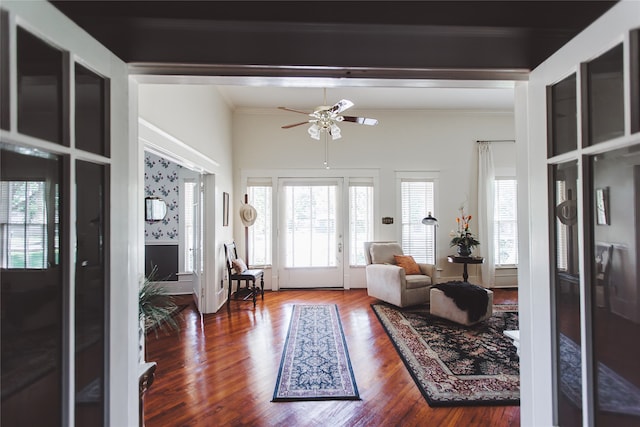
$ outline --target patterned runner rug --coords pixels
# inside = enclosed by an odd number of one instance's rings
[[[493,316],[484,322],[468,327],[430,315],[428,306],[423,306],[401,309],[385,304],[373,304],[372,308],[383,325],[416,383],[430,406],[507,405],[519,405],[519,361],[513,341],[504,335],[502,331],[518,329],[517,306],[494,306]]]
[[[274,394],[273,401],[310,400],[336,400],[343,399],[360,400],[352,369],[345,340],[336,305],[294,305],[291,321],[283,352]]]

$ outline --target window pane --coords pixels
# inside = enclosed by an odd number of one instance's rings
[[[7,11],[0,9],[0,94],[2,94],[0,97],[0,128],[7,130],[9,130],[10,124],[10,107],[9,60],[9,16]]]
[[[595,426],[640,426],[640,371],[637,364],[640,359],[640,283],[638,275],[640,267],[640,156],[640,145],[591,157],[591,182],[593,222],[591,228],[593,235],[593,259],[586,261],[591,270],[591,301],[593,353],[593,366],[595,389]],[[600,205],[597,194],[604,190],[606,194]],[[599,208],[603,209],[601,215],[597,214]]]
[[[249,229],[249,261],[252,266],[267,266],[272,264],[272,187],[269,185],[261,185],[259,186],[248,186],[248,199],[250,204],[256,209],[257,215],[256,220],[253,225]]]
[[[434,183],[431,181],[401,181],[402,239],[402,244],[403,252],[407,255],[411,255],[415,258],[416,262],[435,264],[434,235],[434,227],[428,226],[422,224],[422,219],[427,216],[428,212],[434,212]]]
[[[75,96],[76,108],[75,115],[76,119],[75,124],[76,131],[75,138],[76,147],[96,154],[107,155],[106,148],[107,146],[106,141],[107,137],[106,130],[108,127],[106,121],[106,109],[108,106],[108,95],[106,91],[107,85],[106,80],[78,64],[75,65]]]
[[[108,247],[105,240],[106,221],[105,200],[109,200],[105,184],[105,166],[87,162],[76,161],[76,184],[78,201],[76,215],[77,240],[75,290],[75,384],[76,390],[75,409],[76,425],[102,426],[104,417],[105,363],[105,312],[107,291],[105,277],[105,254]]]
[[[350,242],[350,265],[355,266],[362,265],[366,265],[366,261],[364,251],[364,242],[373,240],[374,234],[373,205],[373,186],[350,186],[349,191]]]
[[[576,73],[557,83],[551,87],[549,105],[550,112],[549,116],[550,136],[550,149],[548,155],[550,157],[572,151],[577,149],[577,102]]]
[[[284,186],[285,196],[285,211],[287,220],[285,229],[286,241],[285,267],[333,267],[337,265],[336,250],[336,186],[330,185],[309,186]]]
[[[588,79],[588,115],[589,135],[588,144],[591,145],[624,135],[624,99],[623,64],[623,48],[621,44],[606,53],[590,62],[587,67]]]
[[[18,89],[18,129],[20,133],[60,144],[64,143],[63,138],[63,105],[62,84],[63,56],[61,52],[18,26],[17,33],[18,52],[17,57]]]
[[[193,260],[195,246],[194,225],[194,218],[195,208],[194,203],[196,203],[195,194],[197,183],[192,181],[188,181],[184,183],[184,214],[185,218],[183,219],[184,223],[185,237],[184,235],[185,249],[184,257],[185,265],[185,271],[192,272],[194,268],[194,258]]]
[[[494,235],[495,261],[496,265],[516,265],[518,262],[517,239],[517,183],[515,179],[497,179],[495,183],[494,222]]]
[[[556,254],[556,263],[552,267],[552,284],[555,295],[555,381],[557,391],[557,410],[558,418],[554,424],[565,426],[582,426],[582,411],[575,399],[580,400],[582,392],[581,370],[580,287],[580,274],[578,258],[578,229],[576,196],[578,187],[578,166],[576,160],[563,164],[552,166],[554,189],[553,199],[549,202],[554,207],[552,220],[555,245],[551,246],[551,252]]]
[[[60,199],[54,194],[61,180],[61,165],[58,157],[35,157],[14,152],[3,148],[0,152],[0,184],[2,198],[0,205],[0,248],[2,263],[0,271],[2,308],[0,356],[2,403],[0,425],[62,426],[62,380],[63,364],[62,321],[63,317],[62,304],[63,289],[61,268],[51,254],[59,252],[58,248],[53,248],[56,229],[53,213],[59,211]]]

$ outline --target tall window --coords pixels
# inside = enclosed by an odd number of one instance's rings
[[[494,225],[494,252],[495,263],[497,266],[510,265],[517,265],[518,261],[517,211],[517,181],[512,178],[498,178],[495,182]]]
[[[349,188],[349,239],[350,248],[349,261],[351,266],[360,266],[366,264],[364,249],[364,242],[372,240],[374,236],[373,201],[373,183],[369,180],[368,182],[355,180],[351,180]]]
[[[0,229],[2,245],[2,267],[12,269],[42,269],[47,268],[49,245],[47,235],[48,216],[46,198],[46,183],[42,181],[1,181],[0,186],[0,198],[2,209],[0,216]]]
[[[249,261],[251,265],[267,266],[272,264],[272,184],[270,179],[249,179],[247,190],[249,203],[256,209],[257,213],[256,221],[249,229],[249,241],[248,245],[249,253]]]
[[[184,259],[184,271],[191,272],[194,270],[194,258],[193,260],[195,245],[194,215],[195,211],[194,206],[197,201],[195,197],[198,183],[191,180],[185,180],[183,189],[184,193],[184,218],[181,219],[184,225],[184,240],[185,244]]]
[[[403,252],[407,255],[412,255],[417,262],[435,264],[435,254],[434,227],[425,226],[421,221],[429,212],[435,212],[434,201],[434,196],[435,184],[433,180],[425,179],[402,179],[400,184],[401,202],[401,235]]]

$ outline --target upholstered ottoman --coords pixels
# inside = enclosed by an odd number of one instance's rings
[[[465,282],[449,282],[436,285],[430,289],[430,313],[435,316],[447,319],[460,324],[469,326],[485,320],[492,316],[493,296],[493,291]]]

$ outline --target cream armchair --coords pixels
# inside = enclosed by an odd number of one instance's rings
[[[407,275],[404,268],[396,265],[394,255],[404,255],[401,246],[396,242],[364,242],[367,265],[365,269],[368,295],[399,307],[423,304],[429,302],[431,288],[435,283],[436,267],[431,264],[418,264],[422,274],[415,274]]]

